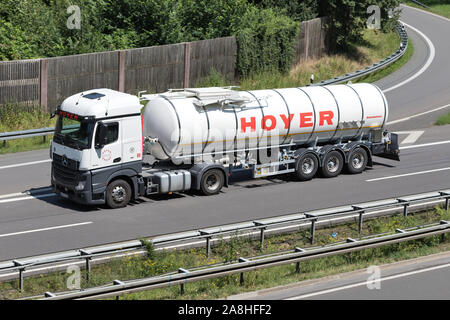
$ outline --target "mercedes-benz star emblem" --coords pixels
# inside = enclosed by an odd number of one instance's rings
[[[68,160],[65,154],[64,156],[63,154],[62,161],[63,166],[67,167],[68,165]]]

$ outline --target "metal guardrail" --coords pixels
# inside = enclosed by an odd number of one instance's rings
[[[11,132],[6,132],[0,133],[0,141],[3,141],[3,145],[5,145],[7,140],[12,140],[26,138],[37,137],[42,136],[45,143],[46,139],[46,136],[53,135],[54,133],[55,128],[53,127],[46,127],[48,128],[34,129]]]
[[[321,86],[340,83],[345,82],[365,76],[384,68],[393,63],[402,57],[405,53],[407,49],[409,43],[409,39],[406,31],[403,25],[399,24],[397,27],[397,31],[400,37],[401,41],[400,45],[397,51],[388,57],[376,63],[371,66],[369,66],[364,69],[360,70],[327,80],[326,80],[311,84],[311,86]]]
[[[405,30],[404,26],[399,24],[397,27],[397,31],[401,39],[401,43],[399,49],[394,53],[385,59],[377,63],[362,70],[360,70],[331,79],[318,82],[310,85],[313,86],[320,86],[334,84],[352,80],[375,72],[391,64],[401,58],[406,51],[409,41],[407,33]],[[46,136],[53,135],[55,128],[43,128],[39,129],[34,129],[22,131],[0,133],[0,140],[5,144],[9,140],[19,139],[40,136],[44,136],[44,143]]]
[[[426,203],[445,203],[445,209],[449,212],[450,202],[450,189],[439,191],[356,204],[333,208],[290,214],[279,217],[263,219],[235,224],[202,229],[156,237],[149,240],[157,247],[177,244],[183,244],[189,241],[200,241],[205,243],[207,257],[211,251],[211,242],[227,235],[238,236],[247,236],[252,232],[256,232],[262,245],[264,241],[265,233],[282,226],[305,225],[310,228],[311,245],[314,244],[316,226],[317,222],[330,221],[340,218],[358,218],[359,234],[362,234],[363,223],[365,218],[383,210],[395,209],[402,212],[404,216],[408,216],[408,209],[413,206],[417,206]],[[16,259],[0,263],[0,274],[7,272],[18,272],[19,282],[19,289],[23,290],[24,274],[25,270],[31,270],[37,267],[47,265],[54,269],[58,263],[79,263],[84,261],[87,279],[89,277],[90,265],[93,258],[110,257],[114,259],[114,255],[140,250],[144,247],[141,241],[135,240],[120,243],[63,252],[35,257]]]
[[[177,285],[180,285],[181,293],[184,293],[186,283],[215,278],[240,273],[240,284],[244,284],[244,272],[253,271],[287,264],[296,263],[296,272],[300,272],[300,262],[313,259],[320,258],[372,248],[407,241],[414,240],[450,232],[450,222],[442,220],[439,223],[402,230],[397,229],[394,234],[363,238],[358,240],[349,238],[345,241],[326,246],[306,249],[298,248],[292,250],[274,254],[249,258],[240,258],[236,261],[191,269],[180,268],[177,273],[172,273],[159,276],[136,280],[126,281],[115,280],[112,284],[104,286],[90,288],[80,291],[58,294],[46,292],[42,300],[92,299],[115,297],[125,294]]]
[[[430,7],[416,0],[411,0],[412,2],[418,5],[428,9],[432,9]]]

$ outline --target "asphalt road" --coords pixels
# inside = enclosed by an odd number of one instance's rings
[[[316,178],[312,181],[301,183],[285,178],[255,180],[235,184],[217,196],[205,197],[192,193],[141,199],[140,203],[118,210],[82,207],[52,195],[46,188],[49,184],[50,165],[48,161],[48,150],[0,156],[0,260],[4,260],[137,238],[141,236],[151,236],[286,214],[291,212],[311,210],[410,194],[450,188],[450,149],[447,143],[402,150],[401,162],[378,159],[374,168],[356,176],[342,175],[333,179]],[[424,70],[419,76],[399,87],[386,93],[390,108],[390,122],[432,110],[450,103],[450,87],[448,77],[450,73],[450,44],[446,40],[450,31],[450,22],[412,9],[405,9],[401,20],[425,34],[433,44],[435,55],[431,63],[427,63],[433,50],[418,32],[408,29],[416,50],[414,57],[405,67],[378,83],[385,90],[407,80],[419,71]],[[432,120],[440,114],[448,112],[449,108],[393,124],[391,129],[402,132],[401,140],[408,139],[410,131],[420,131],[416,138],[405,142],[403,146],[450,140],[450,127],[432,127]],[[18,193],[32,190],[33,196]]]
[[[371,266],[366,269],[327,277],[320,279],[309,280],[281,287],[227,297],[231,300],[244,300],[248,299],[265,300],[302,300],[306,299],[313,300],[438,300],[448,300],[450,292],[450,252],[420,258],[381,266]]]

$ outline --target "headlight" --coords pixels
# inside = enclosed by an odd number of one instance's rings
[[[76,187],[74,188],[78,191],[80,191],[84,190],[84,189],[86,182],[86,181],[80,181]]]

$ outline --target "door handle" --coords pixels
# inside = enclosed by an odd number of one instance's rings
[[[119,156],[117,159],[116,157],[113,161],[113,163],[116,163],[121,161],[121,159]]]

